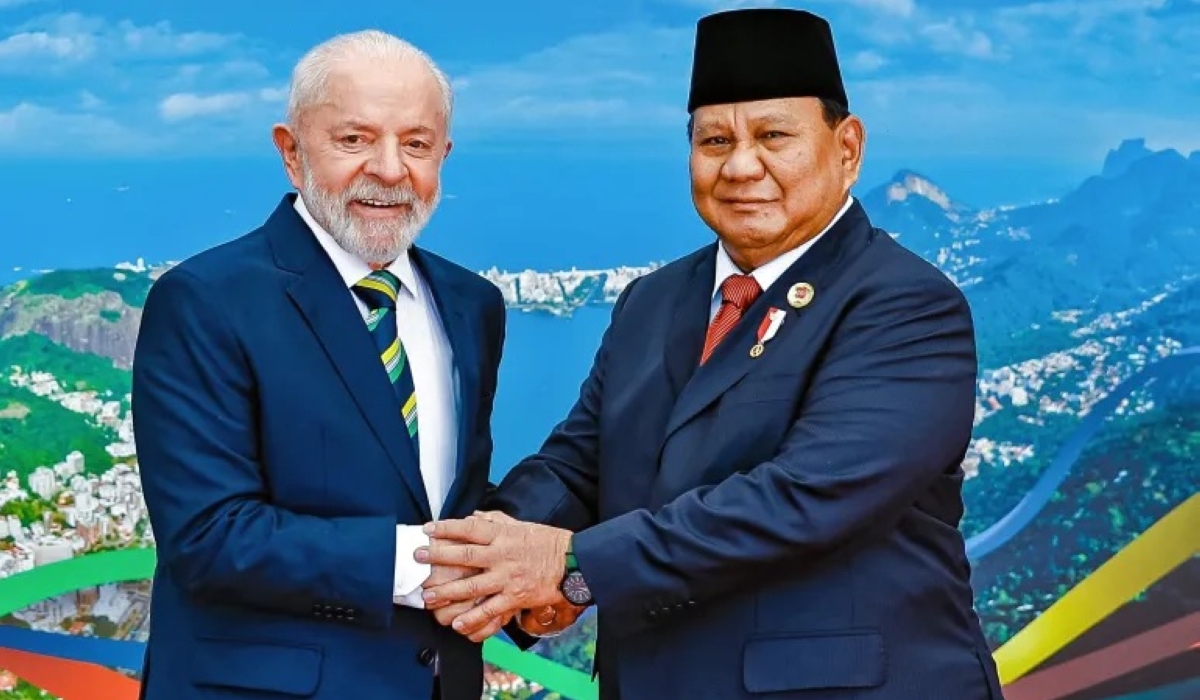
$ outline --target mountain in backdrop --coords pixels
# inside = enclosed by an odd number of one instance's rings
[[[954,200],[940,186],[914,172],[905,171],[863,197],[863,203],[877,225],[895,234],[904,245],[938,265],[963,288],[973,306],[984,365],[1005,364],[1033,354],[1028,343],[1055,318],[1091,319],[1133,310],[1161,294],[1176,295],[1192,284],[1200,270],[1200,151],[1187,157],[1174,150],[1150,151],[1141,139],[1125,141],[1107,154],[1102,170],[1059,199],[1026,206],[978,210]],[[1196,322],[1177,330],[1192,338]]]

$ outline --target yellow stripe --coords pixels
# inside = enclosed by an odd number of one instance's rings
[[[374,289],[383,292],[394,301],[396,299],[397,293],[395,289],[385,283],[370,278],[366,278],[357,283],[358,285],[364,287]]]
[[[385,365],[389,365],[394,357],[399,353],[400,345],[399,339],[397,338],[384,351],[381,356]]]
[[[402,407],[402,411],[405,417],[409,416],[415,408],[416,404],[416,396],[414,392],[407,400]]]
[[[1171,511],[1062,597],[994,653],[1002,684],[1008,684],[1029,673],[1081,635],[1200,551],[1200,493],[1197,493]]]

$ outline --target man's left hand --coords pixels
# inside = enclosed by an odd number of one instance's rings
[[[520,611],[565,603],[559,588],[564,572],[565,557],[571,535],[571,531],[512,520],[475,516],[462,520],[448,520],[427,524],[426,531],[433,540],[430,547],[417,549],[417,561],[430,564],[478,569],[480,573],[426,589],[424,595],[427,608],[437,609],[450,604],[487,598],[481,604],[457,616],[451,626],[460,633],[473,638]]]

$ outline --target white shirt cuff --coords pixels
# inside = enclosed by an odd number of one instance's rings
[[[421,609],[425,608],[422,596],[424,583],[431,574],[431,565],[417,562],[413,556],[418,548],[428,546],[430,542],[429,537],[424,532],[422,526],[406,525],[398,525],[396,532],[396,554],[393,599],[395,604]]]

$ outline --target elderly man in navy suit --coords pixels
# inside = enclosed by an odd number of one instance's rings
[[[491,514],[437,523],[427,531],[452,541],[419,551],[421,561],[477,567],[483,572],[424,592],[440,619],[475,639],[493,633],[515,613],[524,632],[555,632],[593,604],[600,621],[596,665],[604,699],[1000,700],[996,671],[975,612],[960,522],[963,458],[973,427],[977,362],[971,312],[957,286],[873,225],[849,191],[859,175],[865,140],[863,123],[850,113],[828,24],[806,11],[768,9],[717,13],[699,22],[689,103],[692,189],[695,207],[719,240],[630,284],[620,297],[577,402],[539,450],[512,469],[488,503]]]
[[[133,408],[142,482],[159,550],[142,695],[147,700],[306,698],[314,700],[478,700],[482,691],[481,645],[438,624],[421,599],[421,588],[468,572],[416,563],[412,552],[430,540],[420,526],[434,518],[470,515],[485,495],[492,449],[490,419],[504,334],[504,300],[496,287],[477,275],[413,244],[439,202],[441,166],[449,152],[452,97],[449,81],[425,54],[396,37],[373,31],[336,37],[303,56],[293,75],[287,124],[277,126],[273,137],[296,193],[287,193],[261,228],[183,262],[156,281],[146,302],[133,370]]]

